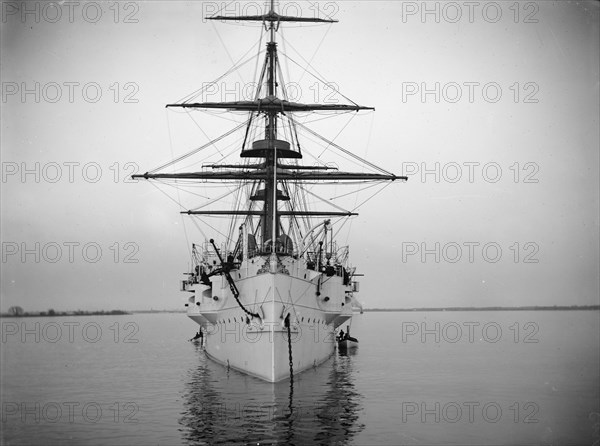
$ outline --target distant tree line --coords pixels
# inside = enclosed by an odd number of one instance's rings
[[[50,316],[62,316],[85,315],[126,315],[131,313],[122,310],[100,311],[85,311],[81,310],[71,311],[66,311],[58,312],[51,308],[47,311],[37,312],[25,312],[22,307],[18,306],[13,306],[9,308],[7,313],[2,316],[19,317]]]

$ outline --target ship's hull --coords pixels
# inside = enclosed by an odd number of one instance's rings
[[[288,344],[286,331],[266,331],[256,332],[249,336],[254,336],[255,342],[241,341],[237,344],[230,342],[223,342],[219,335],[208,337],[205,351],[210,358],[223,365],[270,382],[277,382],[290,378],[290,372]],[[334,352],[334,343],[328,343],[306,342],[292,333],[292,368],[294,375],[310,368],[315,367],[329,358]],[[294,342],[295,336],[299,341]]]
[[[348,294],[348,286],[343,284],[342,278],[336,275],[327,276],[306,268],[303,262],[290,257],[282,259],[258,257],[231,274],[240,293],[239,299],[242,306],[250,313],[257,314],[261,317],[250,317],[237,302],[223,276],[213,276],[211,286],[201,284],[193,287],[194,296],[189,299],[188,316],[203,328],[205,339],[205,350],[209,357],[226,366],[270,382],[277,382],[290,377],[290,358],[294,374],[319,365],[333,354],[335,346],[335,328],[352,317],[351,298]]]

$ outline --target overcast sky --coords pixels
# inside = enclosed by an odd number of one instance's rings
[[[297,49],[327,81],[335,82],[346,96],[361,104],[375,107],[377,112],[356,117],[336,142],[390,171],[410,176],[408,183],[391,185],[361,208],[348,237],[352,262],[362,274],[360,300],[368,307],[490,306],[599,304],[599,2],[342,2],[281,2],[282,13],[333,16],[339,24],[296,28],[285,31],[287,53],[298,62]],[[220,8],[225,2],[37,3],[3,2],[1,39],[2,121],[2,244],[1,311],[18,304],[26,310],[121,309],[182,309],[186,295],[177,290],[189,263],[189,244],[204,240],[174,202],[147,182],[124,182],[133,173],[143,173],[219,135],[213,124],[198,124],[163,108],[219,77],[258,41],[261,28],[207,22],[202,18]],[[232,2],[224,13],[254,13],[256,3]],[[301,93],[307,103],[328,93],[318,84],[315,89]],[[324,136],[334,138],[345,121]]]

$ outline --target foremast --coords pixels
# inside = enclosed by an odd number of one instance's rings
[[[265,141],[267,141],[267,150],[264,154],[266,157],[267,181],[265,182],[264,197],[265,201],[264,208],[264,214],[261,218],[262,238],[263,241],[268,240],[270,235],[273,245],[279,236],[279,218],[277,214],[277,157],[277,123],[278,113],[272,110],[267,112],[267,117],[265,127]],[[267,48],[266,63],[268,67],[268,76],[267,81],[268,97],[277,97],[276,90],[277,44],[275,40],[276,32],[275,21],[269,21],[270,40],[267,44]],[[270,14],[274,13],[272,0]]]
[[[252,101],[216,102],[186,102],[166,105],[170,108],[219,109],[250,112],[241,153],[241,158],[261,158],[261,162],[242,165],[212,166],[218,170],[211,172],[165,173],[146,173],[132,178],[157,179],[171,179],[252,181],[261,185],[250,198],[251,202],[263,201],[262,210],[252,210],[252,205],[246,210],[192,210],[181,212],[190,215],[208,215],[259,216],[263,250],[272,252],[280,238],[281,216],[322,217],[359,215],[353,212],[335,211],[317,211],[293,209],[287,211],[279,209],[278,202],[290,200],[285,187],[279,188],[287,182],[320,181],[383,181],[406,180],[406,176],[398,176],[378,168],[381,173],[343,172],[324,166],[303,166],[295,164],[284,164],[283,159],[302,159],[300,143],[296,140],[296,147],[292,148],[288,141],[278,139],[278,122],[280,115],[287,115],[295,131],[295,125],[291,115],[295,112],[324,111],[358,111],[375,109],[355,104],[310,104],[291,102],[277,95],[278,80],[277,75],[279,66],[276,37],[281,22],[334,23],[338,20],[315,18],[286,16],[275,13],[273,0],[271,0],[268,14],[252,16],[213,16],[206,19],[225,21],[261,21],[269,33],[269,40],[266,45],[266,54],[255,97]],[[264,118],[264,139],[253,141],[250,146],[247,140],[253,123],[262,114]],[[261,98],[262,86],[266,86],[266,94]]]

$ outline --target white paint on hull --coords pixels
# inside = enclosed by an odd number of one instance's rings
[[[222,276],[211,277],[212,287],[198,284],[194,288],[195,294],[189,301],[188,316],[204,328],[206,338],[205,349],[209,357],[222,364],[269,382],[277,382],[290,377],[287,328],[283,324],[288,313],[291,324],[292,355],[294,375],[322,363],[332,355],[335,347],[334,329],[353,316],[347,286],[343,285],[342,278],[336,275],[327,277],[305,267],[303,262],[290,257],[281,259],[278,273],[264,272],[265,261],[270,263],[272,272],[272,260],[259,257],[243,263],[241,268],[231,273],[240,292],[240,301],[250,312],[260,314],[261,318],[249,318],[239,306]]]

